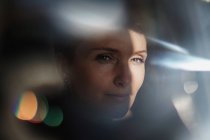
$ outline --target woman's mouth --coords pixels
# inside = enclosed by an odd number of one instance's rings
[[[115,93],[107,93],[109,94],[104,94],[107,96],[116,100],[123,101],[128,99],[130,95],[130,94],[125,93],[127,94]]]

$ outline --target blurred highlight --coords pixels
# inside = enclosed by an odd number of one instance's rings
[[[27,121],[33,123],[43,123],[51,127],[56,127],[60,125],[62,123],[63,119],[63,111],[58,107],[49,107],[47,100],[45,97],[36,95],[33,91],[29,90],[30,91],[26,91],[19,97],[18,102],[15,107],[15,116],[19,119],[25,121]]]
[[[201,0],[204,2],[210,3],[210,0]]]
[[[21,120],[28,120],[28,121],[33,119],[33,118],[36,114],[38,106],[38,104],[36,96],[32,91],[28,91],[26,92],[21,96],[17,105],[15,113],[17,118]]]
[[[47,100],[43,97],[39,97],[38,100],[38,104],[39,102],[38,107],[36,114],[32,120],[29,122],[37,123],[41,123],[46,118],[48,111],[48,105]]]
[[[198,82],[194,81],[186,81],[184,84],[184,89],[187,94],[192,94],[196,92],[198,88],[199,87]]]
[[[168,42],[158,39],[152,38],[153,37],[148,37],[149,40],[158,44],[162,46],[160,47],[166,48],[173,51],[180,53],[187,54],[189,53],[187,50],[182,47]]]
[[[160,56],[161,58],[156,59],[152,60],[152,64],[162,66],[173,69],[183,70],[190,71],[210,71],[210,60],[203,58],[191,55],[188,55],[176,53],[168,52],[169,53],[165,53]]]
[[[87,0],[89,1],[72,1],[66,2],[56,5],[56,7],[52,9],[54,10],[53,19],[54,19],[56,24],[62,31],[75,36],[84,37],[89,37],[89,35],[97,35],[105,33],[103,32],[108,32],[117,30],[121,28],[125,22],[125,13],[124,4],[121,0],[113,1],[102,1],[104,2],[98,1],[93,1]]]
[[[184,123],[188,128],[189,130],[193,130],[195,127],[195,122],[196,124],[195,117],[195,109],[193,101],[191,96],[187,95],[185,96],[177,97],[172,100],[175,107],[180,117]]]
[[[63,114],[62,110],[58,107],[52,107],[54,108],[50,108],[48,113],[44,121],[45,124],[52,127],[56,127],[60,125],[62,123],[63,119]]]

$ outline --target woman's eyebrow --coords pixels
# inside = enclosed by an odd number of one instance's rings
[[[99,51],[104,51],[114,53],[119,53],[119,50],[109,47],[92,47],[94,48],[89,48],[87,49],[83,52],[85,57],[87,57],[93,53]]]
[[[95,48],[91,48],[87,51],[89,52],[96,51],[100,51],[100,50],[104,51],[115,52],[120,52],[116,49],[107,47],[102,47],[98,48],[99,47]]]
[[[134,52],[134,54],[140,54],[144,53],[147,54],[147,51],[145,50],[142,50]]]

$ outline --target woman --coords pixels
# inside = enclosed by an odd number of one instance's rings
[[[71,10],[64,10],[64,14],[59,15],[69,15],[67,19],[61,20],[59,16],[59,22],[63,23],[62,29],[59,31],[64,31],[64,39],[59,35],[57,44],[55,45],[59,64],[65,87],[65,99],[61,100],[63,104],[64,112],[64,119],[63,126],[61,126],[61,132],[64,132],[64,136],[72,137],[78,139],[110,139],[115,137],[118,133],[119,123],[131,116],[131,112],[130,110],[135,100],[137,94],[144,80],[145,72],[145,63],[147,56],[147,48],[145,35],[140,31],[137,25],[140,21],[136,22],[131,18],[122,18],[127,19],[126,23],[111,27],[104,23],[113,23],[116,19],[109,19],[101,17],[106,14],[99,12],[99,15],[93,9],[98,10],[98,6],[93,8],[92,7],[85,12],[85,7],[78,12],[79,8]],[[114,14],[116,10],[120,9],[118,4],[113,12]],[[141,30],[143,27],[143,22],[141,22]],[[126,5],[132,7],[134,5]],[[92,14],[85,14],[90,13],[91,10]],[[121,26],[119,28],[112,28]],[[73,132],[69,131],[70,128]],[[78,17],[74,17],[78,14]],[[93,15],[93,17],[88,15]]]
[[[68,125],[71,127],[79,124],[76,123],[80,122],[80,132],[83,124],[84,124],[92,129],[94,123],[96,130],[100,125],[104,128],[109,128],[119,120],[127,118],[130,114],[130,110],[133,104],[137,94],[143,82],[145,73],[145,63],[147,55],[147,49],[145,35],[132,29],[126,29],[104,34],[93,38],[88,38],[68,44],[66,48],[59,49],[59,60],[66,90],[65,92],[68,97],[65,98],[65,103],[64,108],[68,111],[64,116],[68,116],[66,120]],[[72,125],[72,120],[77,124]]]

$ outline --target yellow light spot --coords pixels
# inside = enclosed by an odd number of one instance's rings
[[[17,115],[16,115],[18,119],[25,120],[31,120],[36,114],[38,105],[36,95],[35,96],[34,92],[30,91],[28,91],[23,94],[21,99],[20,100],[19,107],[18,105]]]

